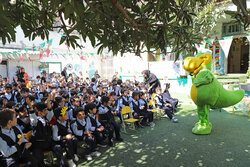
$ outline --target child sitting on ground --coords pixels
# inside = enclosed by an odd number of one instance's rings
[[[3,109],[0,113],[0,150],[1,156],[0,161],[0,165],[6,167],[18,167],[20,163],[25,163],[28,165],[26,166],[35,167],[37,166],[36,159],[32,157],[29,151],[27,150],[31,147],[32,143],[24,141],[24,136],[20,129],[17,128],[16,125],[17,120],[15,111],[11,109]]]
[[[67,111],[67,107],[59,107],[54,110],[54,113],[56,120],[52,127],[52,134],[53,132],[52,138],[54,142],[54,148],[57,159],[57,164],[61,165],[59,166],[64,166],[63,155],[63,150],[66,150],[66,155],[68,162],[68,166],[71,167],[76,167],[75,161],[78,161],[79,159],[77,155],[77,139],[72,135],[72,131],[70,129],[70,124],[68,118]]]
[[[73,134],[77,137],[78,141],[84,141],[86,145],[85,152],[85,156],[87,160],[92,160],[92,156],[100,156],[101,154],[100,152],[96,151],[96,140],[94,136],[91,131],[87,130],[87,124],[91,124],[90,123],[86,121],[86,116],[83,108],[81,107],[79,107],[75,109],[76,116],[76,120],[71,122],[71,127]]]

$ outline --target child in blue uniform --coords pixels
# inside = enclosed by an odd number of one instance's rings
[[[61,165],[59,166],[64,166],[63,155],[63,150],[66,150],[66,157],[68,161],[68,166],[72,167],[76,167],[76,166],[75,162],[79,160],[78,156],[77,155],[77,140],[72,134],[72,132],[70,128],[70,124],[68,118],[67,111],[67,107],[61,108],[63,107],[59,107],[54,110],[54,114],[57,120],[56,121],[53,125],[52,128],[52,134],[53,132],[52,138],[54,142],[54,148],[57,159],[57,164]]]
[[[24,140],[24,136],[21,130],[16,127],[17,120],[16,115],[14,110],[10,109],[3,109],[0,113],[0,150],[1,156],[0,161],[0,165],[6,167],[18,167],[20,163],[25,163],[28,165],[26,166],[34,167],[38,166],[37,165],[36,159],[32,157],[32,156],[28,150],[31,146],[32,145],[31,143]]]
[[[97,146],[95,137],[94,136],[91,131],[87,130],[87,124],[90,124],[90,122],[87,122],[85,113],[83,108],[81,107],[79,107],[75,109],[76,116],[76,120],[71,122],[71,127],[73,134],[77,137],[78,141],[84,141],[85,143],[86,148],[85,149],[85,156],[87,160],[92,160],[92,156],[100,156],[101,154],[100,152],[96,151],[96,146]]]

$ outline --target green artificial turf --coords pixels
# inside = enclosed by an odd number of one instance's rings
[[[140,166],[158,167],[162,166],[171,167],[194,167],[198,166],[215,167],[250,167],[250,122],[247,116],[237,114],[233,116],[231,113],[231,107],[221,111],[217,110],[211,110],[210,115],[210,120],[213,126],[212,134],[200,136],[192,134],[191,130],[193,126],[198,120],[198,118],[195,112],[196,107],[186,95],[178,94],[173,95],[181,100],[181,106],[177,109],[179,110],[176,116],[179,120],[179,123],[173,123],[165,118],[161,120],[155,120],[156,126],[153,128],[148,127],[140,129],[136,131],[129,131],[129,134],[121,133],[124,140],[124,143],[116,143],[116,146],[111,148],[109,147],[100,149],[102,155],[88,162],[82,159],[81,160],[78,166],[125,166],[129,167]],[[79,150],[80,153],[83,157],[83,150]]]

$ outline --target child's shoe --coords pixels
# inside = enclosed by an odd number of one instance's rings
[[[90,155],[86,155],[85,157],[87,161],[91,161],[92,160],[92,156]]]
[[[74,161],[77,162],[79,161],[79,158],[77,154],[74,154]]]
[[[161,117],[168,118],[169,118],[167,114],[166,114]]]
[[[148,123],[150,124],[150,127],[154,127],[155,125],[155,123],[153,122]]]
[[[95,157],[98,157],[102,154],[100,152],[96,151],[94,152],[92,152],[91,155]]]
[[[72,159],[71,159],[69,160],[68,161],[68,166],[71,167],[76,167],[76,165]]]
[[[171,119],[173,123],[177,123],[178,121],[179,120],[173,117],[171,118],[173,119]]]

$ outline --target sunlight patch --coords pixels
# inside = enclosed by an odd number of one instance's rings
[[[143,150],[141,149],[135,149],[134,151],[135,153],[139,153]]]

